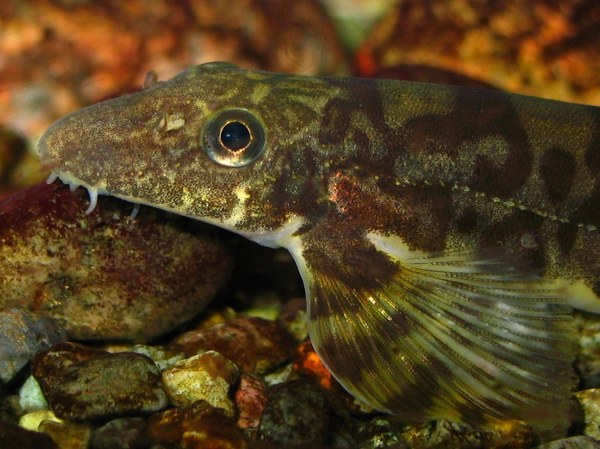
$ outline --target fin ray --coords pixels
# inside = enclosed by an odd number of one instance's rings
[[[569,380],[574,347],[569,337],[570,308],[565,306],[558,289],[527,271],[502,259],[455,253],[425,254],[394,246],[396,238],[370,237],[376,248],[399,267],[392,279],[381,279],[378,288],[361,288],[360,283],[348,286],[347,275],[336,277],[330,265],[324,273],[309,260],[303,261],[305,282],[309,293],[310,335],[324,362],[347,389],[368,404],[413,422],[429,418],[446,418],[480,427],[508,418],[544,421],[549,418],[561,418],[566,409],[570,391]]]

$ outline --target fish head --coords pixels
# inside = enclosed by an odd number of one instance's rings
[[[317,148],[314,138],[319,108],[332,94],[326,83],[316,78],[291,76],[244,70],[227,63],[211,63],[193,67],[166,82],[156,82],[141,91],[90,106],[63,118],[50,127],[39,141],[38,150],[44,164],[64,181],[74,186],[85,186],[92,195],[107,194],[196,218],[237,232],[277,247],[277,230],[300,227],[303,219],[292,206],[302,196],[304,204],[311,198],[317,199],[319,186],[307,181],[303,148]]]

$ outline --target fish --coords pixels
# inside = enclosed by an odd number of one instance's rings
[[[64,117],[50,127],[37,142],[41,161],[64,183],[90,191],[90,214],[99,196],[106,194],[207,222],[267,246],[286,248],[295,260],[306,290],[309,335],[316,352],[340,384],[357,399],[408,424],[443,418],[483,430],[516,419],[538,427],[566,419],[573,385],[573,350],[572,308],[600,313],[600,108],[475,88],[369,78],[300,76],[244,69],[223,61],[194,66],[164,82],[151,73],[141,91],[98,103]]]

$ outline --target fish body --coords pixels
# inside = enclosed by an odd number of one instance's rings
[[[446,418],[481,428],[513,417],[534,423],[553,422],[564,418],[570,393],[573,350],[569,324],[571,306],[600,312],[600,108],[477,89],[390,80],[306,77],[245,70],[223,62],[195,66],[166,82],[150,82],[143,91],[94,105],[61,119],[43,135],[38,145],[41,158],[63,181],[89,189],[92,208],[96,194],[107,194],[182,214],[229,229],[264,245],[288,248],[299,267],[307,293],[310,338],[323,361],[345,388],[369,405],[412,423],[432,418]]]

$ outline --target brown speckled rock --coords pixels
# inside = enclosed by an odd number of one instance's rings
[[[204,401],[199,401],[189,406],[173,409],[151,415],[148,420],[148,433],[150,442],[169,447],[183,447],[187,449],[204,449],[208,448],[227,449],[246,449],[247,443],[242,432],[236,428],[235,423],[223,410],[212,407]]]
[[[171,404],[178,406],[187,406],[199,400],[204,400],[214,407],[224,409],[230,417],[234,415],[233,403],[228,395],[231,386],[238,379],[238,369],[231,361],[214,351],[208,351],[180,361],[170,368],[161,373],[164,387]]]
[[[276,385],[269,390],[269,398],[259,428],[259,436],[262,441],[285,447],[296,445],[301,445],[305,447],[325,445],[329,443],[331,438],[331,430],[330,426],[331,410],[325,395],[324,390],[313,383],[303,380],[297,380]]]
[[[169,331],[195,316],[215,294],[227,277],[231,266],[231,256],[215,238],[215,230],[197,222],[180,218],[145,207],[134,221],[129,216],[133,206],[125,202],[102,196],[94,213],[86,215],[87,194],[82,188],[73,193],[59,183],[49,185],[42,184],[15,194],[0,201],[0,306],[20,306],[43,312],[58,321],[73,339],[114,339],[147,340]]]
[[[92,430],[90,424],[79,424],[71,422],[59,422],[47,420],[42,422],[39,427],[39,431],[50,436],[57,445],[62,449],[88,449],[88,446]]]
[[[208,329],[202,328],[185,333],[176,338],[169,346],[174,349],[190,355],[203,351],[212,349],[220,353],[235,363],[242,372],[249,373],[266,373],[290,358],[295,344],[293,339],[283,326],[277,322],[255,317],[240,316],[228,322],[214,326]]]
[[[105,419],[152,412],[167,407],[167,398],[162,386],[160,375],[156,366],[148,357],[130,352],[96,354],[80,346],[72,345],[71,351],[67,350],[64,345],[60,345],[56,350],[52,348],[36,357],[33,366],[33,375],[39,383],[51,408],[59,418],[80,420],[89,419]]]
[[[6,383],[12,379],[34,356],[38,352],[47,349],[55,343],[66,340],[66,334],[54,321],[46,317],[39,316],[22,308],[15,307],[0,310],[0,380]]]

